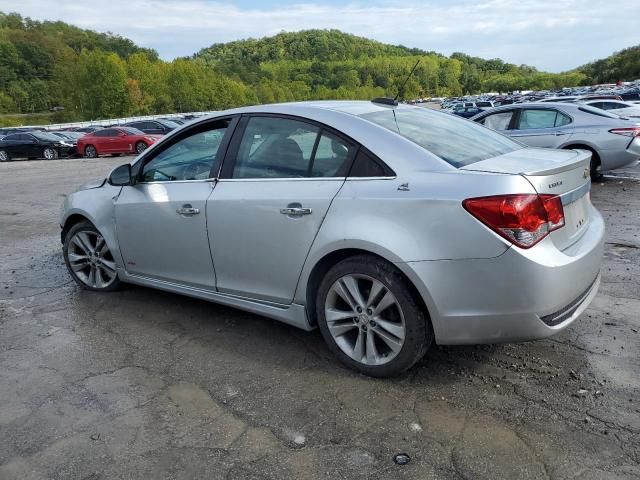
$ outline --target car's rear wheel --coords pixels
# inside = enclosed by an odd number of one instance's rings
[[[351,368],[371,376],[384,377],[396,375],[410,368],[425,354],[434,337],[427,314],[417,299],[406,279],[396,267],[377,257],[366,255],[358,255],[342,261],[329,270],[322,281],[317,293],[316,306],[319,328],[329,347],[343,363]]]
[[[0,162],[6,162],[11,160],[11,155],[5,150],[0,150]]]
[[[84,152],[84,156],[88,158],[96,158],[98,155],[96,148],[92,145],[87,145],[85,148]]]
[[[43,157],[47,160],[53,160],[58,158],[58,151],[53,148],[49,147],[46,147],[43,151]]]
[[[146,150],[147,149],[147,145],[144,142],[140,141],[138,142],[137,142],[135,147],[138,154],[140,154]]]
[[[108,247],[104,238],[96,228],[89,222],[82,222],[73,226],[67,233],[63,247],[63,253],[66,265],[73,278],[82,288],[95,291],[112,291],[117,289],[122,285],[118,277],[114,258]]]

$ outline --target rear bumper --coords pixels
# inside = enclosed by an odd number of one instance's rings
[[[602,150],[598,152],[600,157],[602,167],[602,171],[605,171],[623,167],[640,159],[640,138],[636,137],[627,147],[625,150]]]
[[[592,207],[590,225],[579,240],[564,251],[557,250],[549,236],[533,248],[526,250],[513,247],[498,257],[486,259],[450,260],[418,262],[404,264],[411,270],[410,276],[422,294],[429,309],[437,344],[475,344],[533,340],[551,336],[564,329],[578,318],[596,295],[599,285],[604,239],[604,223],[599,213]]]

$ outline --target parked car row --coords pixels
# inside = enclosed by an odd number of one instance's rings
[[[0,129],[0,161],[8,161],[21,158],[32,159],[53,159],[61,157],[82,156],[89,158],[95,158],[101,155],[139,154],[164,135],[168,133],[191,120],[191,118],[168,118],[162,118],[132,121],[121,125],[106,126],[94,125],[57,131],[44,131],[44,127],[36,128],[25,128],[21,127]]]
[[[449,97],[434,99],[444,110],[450,110],[460,103],[471,103],[480,108],[487,108],[515,103],[538,102],[565,102],[602,99],[624,101],[640,101],[640,79],[625,85],[597,85],[548,90],[515,92],[506,94],[488,93],[477,95],[470,95],[459,97]],[[491,105],[486,104],[491,101]]]
[[[76,148],[72,141],[53,134],[48,132],[34,130],[20,133],[13,133],[5,136],[0,139],[0,162],[4,162],[9,161],[15,158],[23,158],[32,159],[43,158],[47,160],[52,160],[62,156],[68,156],[76,154]]]

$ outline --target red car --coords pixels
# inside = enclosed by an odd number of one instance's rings
[[[97,130],[79,138],[77,144],[77,152],[82,155],[89,158],[94,158],[104,154],[139,154],[163,136],[161,135],[147,134],[134,128],[128,127],[116,127]]]

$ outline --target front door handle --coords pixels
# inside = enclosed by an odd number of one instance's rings
[[[191,204],[184,204],[184,205],[176,210],[176,213],[186,216],[192,216],[200,213],[200,210],[197,208],[193,208]]]
[[[280,210],[280,213],[285,215],[292,216],[297,216],[310,215],[312,212],[311,208],[306,208],[299,206],[289,206]]]

